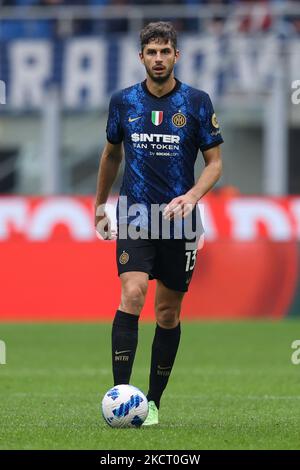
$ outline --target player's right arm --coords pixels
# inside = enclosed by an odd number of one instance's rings
[[[110,222],[105,211],[105,206],[112,186],[117,176],[123,155],[123,143],[113,144],[107,141],[101,156],[99,164],[95,205],[95,223],[96,231],[105,239],[110,239],[114,237],[110,229]]]

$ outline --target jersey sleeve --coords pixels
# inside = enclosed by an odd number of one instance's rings
[[[121,125],[120,116],[120,101],[117,93],[112,95],[109,106],[109,110],[106,129],[106,133],[107,139],[110,143],[114,144],[118,144],[122,142],[123,138],[123,130]]]
[[[199,122],[198,141],[199,147],[202,152],[209,149],[214,147],[224,142],[220,131],[219,124],[217,120],[211,100],[208,94],[204,93],[204,94],[201,100],[199,114]]]

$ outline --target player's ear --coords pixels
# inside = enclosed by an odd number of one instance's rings
[[[139,53],[139,57],[142,63],[144,64],[144,60],[143,51],[140,51]]]
[[[180,52],[179,54],[179,50],[175,50],[175,64],[179,58]]]

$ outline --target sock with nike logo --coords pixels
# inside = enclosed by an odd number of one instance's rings
[[[159,407],[162,394],[168,382],[179,345],[181,332],[180,322],[175,328],[169,329],[162,328],[157,324],[152,348],[150,378],[149,391],[147,395],[147,399],[155,402],[158,409]]]
[[[117,310],[113,323],[112,330],[112,366],[113,370],[114,386],[120,384],[129,384],[131,373],[136,351],[138,339],[138,324],[139,316]]]

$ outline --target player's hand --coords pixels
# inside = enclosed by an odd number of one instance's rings
[[[182,195],[175,198],[168,204],[164,210],[163,215],[166,220],[171,220],[175,218],[185,218],[191,213],[198,201],[196,197],[191,194],[186,194]]]
[[[111,229],[111,221],[110,219],[103,209],[102,209],[100,205],[96,210],[95,215],[95,223],[96,235],[99,239],[104,240],[115,240],[117,237],[117,231]]]

